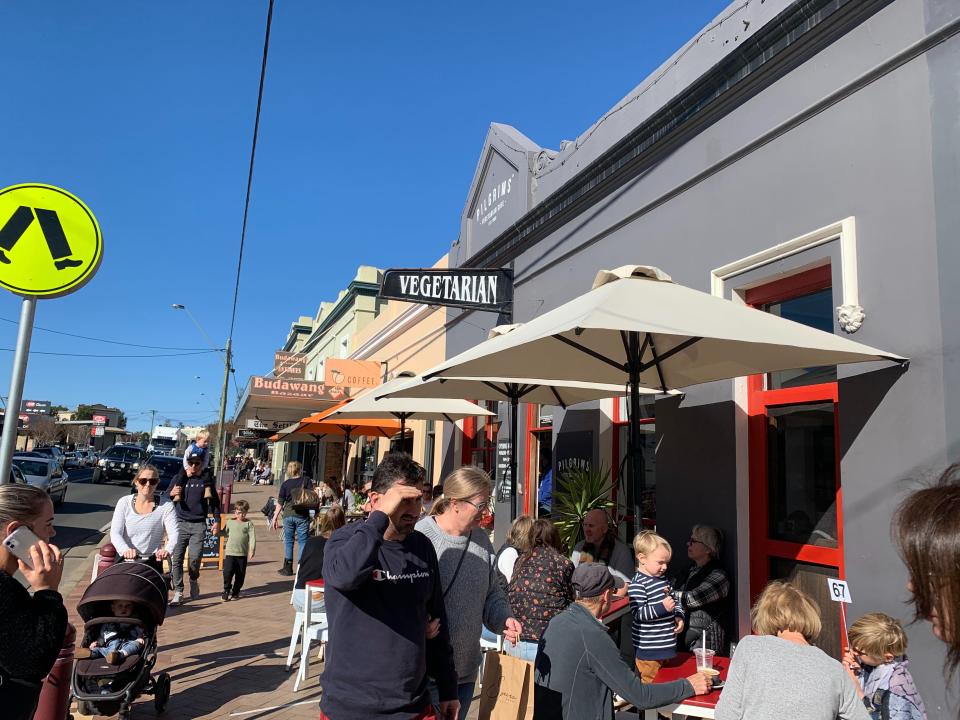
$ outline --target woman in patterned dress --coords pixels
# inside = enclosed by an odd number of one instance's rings
[[[574,565],[562,552],[559,533],[551,521],[541,518],[534,521],[531,549],[523,553],[516,562],[508,588],[508,597],[515,617],[522,627],[520,640],[516,645],[505,639],[504,648],[508,654],[531,662],[535,660],[539,641],[550,620],[568,606],[575,599],[571,581]]]

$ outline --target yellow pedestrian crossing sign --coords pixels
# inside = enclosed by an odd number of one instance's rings
[[[0,190],[0,286],[24,297],[55,298],[76,291],[92,278],[98,270],[103,254],[102,234],[95,217],[83,202],[65,190],[47,184],[31,183],[11,186]]]

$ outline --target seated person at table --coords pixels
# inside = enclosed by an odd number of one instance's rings
[[[695,694],[704,694],[710,691],[710,682],[704,675],[697,673],[685,679],[656,684],[643,684],[630,667],[623,662],[616,644],[598,619],[609,609],[614,589],[621,581],[610,574],[604,566],[594,563],[582,563],[574,571],[572,580],[577,600],[551,620],[542,638],[535,664],[534,720],[610,720],[613,716],[613,694],[616,693],[641,710],[675,704]],[[626,719],[637,716],[622,714]]]
[[[615,528],[611,524],[607,512],[601,509],[594,509],[585,514],[582,525],[585,539],[575,545],[571,558],[574,566],[584,562],[596,562],[608,567],[610,572],[625,583],[629,583],[635,570],[634,556],[630,548],[617,537]]]
[[[684,622],[682,611],[672,595],[670,586],[664,578],[672,553],[669,543],[662,537],[651,531],[642,531],[636,535],[633,545],[637,560],[637,572],[629,586],[628,593],[633,621],[632,632],[636,668],[643,682],[652,683],[663,661],[673,657],[676,653],[676,636],[682,631]]]
[[[128,656],[139,653],[145,644],[144,631],[139,625],[111,622],[100,625],[98,638],[87,648],[78,649],[74,656],[78,658],[103,657],[110,665],[120,665]],[[124,618],[131,617],[133,612],[133,603],[125,600],[113,600],[111,604],[111,612],[115,618]]]
[[[308,539],[305,545],[297,574],[293,599],[296,610],[301,613],[304,609],[307,592],[305,582],[322,579],[322,571],[324,556],[324,548],[328,539],[334,531],[345,525],[345,519],[343,509],[338,506],[332,506],[320,515],[318,523],[319,534]],[[322,592],[317,591],[311,606],[311,613],[324,612],[324,606],[322,598]]]
[[[773,580],[763,591],[750,613],[755,634],[741,639],[732,658],[725,685],[715,708],[715,720],[780,720],[786,718],[801,718],[805,720],[870,720],[861,699],[862,694],[839,662],[811,644],[820,634],[822,626],[819,607],[807,594],[789,583]]]

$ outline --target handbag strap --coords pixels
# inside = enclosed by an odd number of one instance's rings
[[[455,571],[447,587],[442,591],[442,599],[444,599],[456,581],[459,572],[470,546],[470,539],[468,535],[467,542],[459,558]]]

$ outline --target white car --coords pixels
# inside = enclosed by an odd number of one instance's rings
[[[60,505],[65,501],[69,477],[58,460],[47,457],[32,455],[15,455],[11,463],[19,469],[27,483],[46,490],[53,500],[55,504]]]

